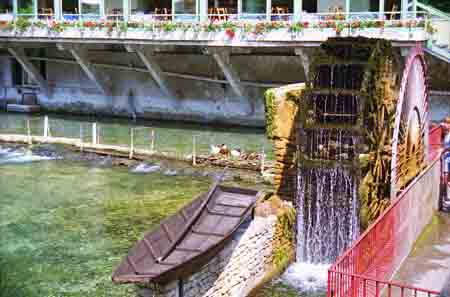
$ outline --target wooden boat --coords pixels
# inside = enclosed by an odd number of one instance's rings
[[[157,229],[147,234],[132,248],[113,274],[112,280],[116,283],[144,283],[153,282],[162,284],[172,280],[178,279],[188,276],[196,271],[218,253],[231,237],[233,233],[250,215],[257,201],[261,195],[257,191],[231,187],[220,186],[217,180],[208,192],[198,197],[174,215],[163,221]]]

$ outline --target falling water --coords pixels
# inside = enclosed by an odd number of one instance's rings
[[[337,258],[359,234],[359,226],[357,182],[356,178],[347,170],[341,167],[333,168],[299,168],[298,181],[297,204],[298,211],[297,228],[297,262],[320,263],[330,263]]]

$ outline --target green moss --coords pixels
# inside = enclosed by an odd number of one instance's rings
[[[275,116],[277,112],[277,110],[275,102],[275,89],[270,89],[265,92],[265,105],[266,125],[266,129],[267,137],[271,140],[274,136],[274,132],[276,129],[275,120]]]
[[[417,239],[414,245],[414,249],[412,250],[411,255],[414,256],[415,252],[422,249],[425,246],[429,245],[430,239],[431,238],[433,233],[435,233],[438,228],[442,225],[441,219],[438,215],[434,215],[429,223],[422,232]]]

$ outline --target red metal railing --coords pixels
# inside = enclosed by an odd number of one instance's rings
[[[429,136],[429,149],[430,149],[429,153],[429,157],[431,160],[435,158],[437,153],[439,152],[442,147],[443,142],[444,130],[443,126],[441,125],[437,125],[430,129]]]
[[[423,229],[429,222],[434,211],[438,208],[440,175],[441,171],[440,150],[431,149],[430,153],[435,157],[424,171],[417,177],[410,184],[395,200],[391,205],[359,238],[337,261],[329,270],[327,297],[407,297],[412,296],[416,297],[425,296],[432,297],[439,296],[439,292],[410,286],[389,281],[403,261],[409,254],[417,238]]]

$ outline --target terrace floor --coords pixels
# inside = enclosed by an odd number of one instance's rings
[[[416,243],[414,248],[409,256],[407,257],[395,276],[392,281],[404,283],[417,287],[440,291],[447,287],[450,289],[450,214],[438,213],[432,219],[431,223],[424,230]]]

